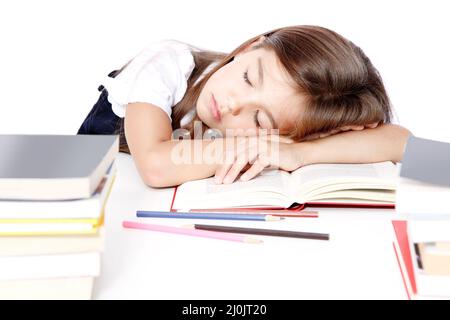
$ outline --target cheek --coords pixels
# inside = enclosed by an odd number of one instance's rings
[[[209,88],[215,92],[222,92],[226,91],[226,89],[235,85],[236,85],[236,79],[238,79],[236,75],[236,71],[235,71],[227,65],[226,65],[214,73],[208,80],[207,84]]]
[[[221,126],[225,129],[240,130],[245,129],[243,130],[253,129],[256,127],[255,126],[252,119],[249,117],[245,115],[241,115],[237,116],[229,117],[228,119],[224,119],[224,121],[222,121]]]
[[[196,106],[197,115],[202,122],[209,126],[209,117],[210,117],[208,105],[208,91],[205,86],[202,90],[199,96],[197,101]]]

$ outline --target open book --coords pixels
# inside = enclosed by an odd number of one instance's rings
[[[334,206],[394,207],[397,172],[396,165],[391,162],[382,162],[369,164],[315,164],[302,167],[290,173],[282,170],[270,169],[265,169],[254,179],[244,182],[239,181],[239,176],[233,184],[214,184],[213,177],[205,179],[186,182],[175,189],[171,211],[186,211],[196,209],[250,208],[257,209],[284,209],[301,210],[305,205]]]

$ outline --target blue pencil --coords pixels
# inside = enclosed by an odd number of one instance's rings
[[[207,213],[178,212],[151,211],[137,211],[137,217],[163,218],[201,219],[226,220],[241,220],[264,221],[274,221],[279,220],[282,218],[269,215],[257,214],[241,214]]]

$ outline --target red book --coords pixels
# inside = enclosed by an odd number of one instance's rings
[[[435,275],[425,273],[421,268],[420,256],[416,252],[415,247],[410,238],[408,232],[408,225],[407,221],[392,221],[395,237],[393,244],[400,270],[407,294],[409,299],[419,299],[423,298],[430,299],[450,299],[450,276]]]
[[[394,228],[395,236],[395,240],[393,244],[394,249],[402,276],[402,277],[409,300],[417,294],[417,288],[414,275],[414,269],[407,231],[407,222],[405,221],[396,220],[392,222]]]

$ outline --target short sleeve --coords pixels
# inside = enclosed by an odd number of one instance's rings
[[[108,92],[108,99],[112,106],[113,112],[120,117],[125,117],[125,111],[127,103],[141,102],[150,103],[163,109],[171,120],[172,107],[182,99],[187,89],[187,82],[193,70],[195,65],[193,57],[188,45],[174,41],[163,41],[151,45],[147,47],[140,53],[114,78],[106,78],[103,85]]]

